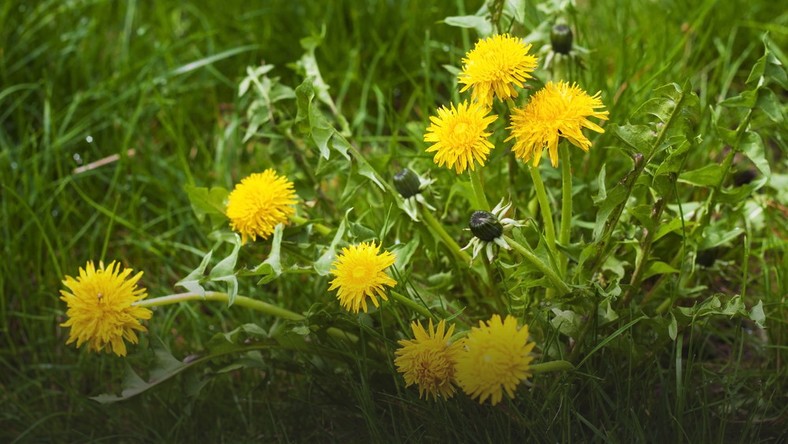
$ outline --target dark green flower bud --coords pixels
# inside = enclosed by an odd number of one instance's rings
[[[497,238],[503,234],[503,226],[499,221],[492,213],[485,211],[475,211],[470,218],[469,227],[474,236],[483,241],[490,242]]]
[[[407,199],[420,193],[420,185],[421,185],[419,177],[412,171],[406,168],[398,172],[394,177],[394,186],[403,198]]]
[[[553,52],[568,55],[572,49],[573,39],[573,34],[570,27],[565,24],[557,24],[551,29],[550,38]]]

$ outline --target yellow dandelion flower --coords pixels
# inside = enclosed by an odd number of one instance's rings
[[[463,92],[472,87],[472,100],[487,107],[492,107],[493,96],[497,96],[499,100],[504,101],[518,96],[515,86],[522,88],[524,81],[530,78],[537,65],[537,57],[527,54],[531,48],[531,44],[525,44],[521,39],[504,34],[492,36],[479,41],[463,60],[463,68],[458,78],[459,82],[466,85],[459,92]]]
[[[440,320],[436,330],[432,321],[430,319],[428,331],[419,323],[413,322],[411,326],[414,336],[414,340],[399,340],[400,347],[396,352],[395,363],[399,372],[403,374],[407,386],[418,384],[420,397],[425,396],[435,399],[439,396],[446,398],[452,397],[455,391],[455,377],[456,357],[460,350],[460,343],[451,343],[450,339],[454,330],[453,324],[446,332],[445,320]]]
[[[293,183],[289,181],[286,177],[278,176],[274,170],[269,169],[261,173],[255,173],[243,179],[233,190],[229,195],[226,211],[232,229],[241,234],[243,243],[250,239],[255,241],[258,236],[266,240],[274,231],[276,225],[287,222],[289,217],[295,213],[293,206],[297,201],[297,196],[294,191]]]
[[[335,277],[328,291],[338,289],[337,296],[342,307],[357,314],[361,310],[367,312],[367,298],[371,299],[375,307],[379,307],[378,296],[384,300],[388,300],[385,290],[385,286],[391,287],[395,286],[397,282],[385,273],[385,269],[395,263],[395,257],[391,252],[385,251],[378,255],[379,247],[372,242],[367,242],[343,248],[339,257],[333,262],[333,268],[331,272]]]
[[[135,331],[146,331],[139,321],[150,319],[152,315],[151,309],[132,305],[146,297],[146,290],[135,285],[144,273],[140,272],[129,279],[132,269],[121,270],[119,264],[113,261],[107,268],[100,261],[98,270],[90,260],[84,269],[80,268],[79,276],[75,279],[68,275],[62,283],[71,291],[61,290],[61,300],[65,301],[68,308],[66,314],[69,319],[60,326],[71,328],[67,344],[75,342],[77,347],[81,347],[83,343],[87,343],[89,349],[98,352],[102,350],[114,352],[117,356],[125,356],[127,351],[124,339],[135,344],[139,341]]]
[[[479,402],[484,403],[489,397],[493,406],[501,401],[504,389],[511,399],[518,384],[531,375],[529,371],[531,359],[530,353],[535,344],[528,342],[528,329],[527,325],[518,330],[515,317],[509,316],[502,322],[500,316],[496,314],[485,324],[480,320],[480,327],[474,327],[463,342],[463,349],[457,359],[457,380],[464,391],[473,398],[479,398]]]
[[[510,129],[512,134],[505,140],[517,139],[512,149],[517,157],[525,161],[533,159],[533,166],[538,165],[544,149],[548,149],[552,166],[556,167],[558,163],[558,149],[559,137],[563,137],[576,146],[587,152],[592,143],[582,134],[582,127],[604,134],[603,128],[588,120],[588,117],[594,117],[604,120],[608,119],[608,111],[597,110],[604,107],[598,91],[594,96],[590,96],[575,84],[548,82],[545,87],[534,95],[528,105],[512,112]]]
[[[429,118],[432,122],[424,136],[424,141],[433,143],[426,152],[435,152],[434,161],[439,166],[447,165],[448,168],[454,168],[458,174],[463,172],[467,167],[474,171],[476,161],[483,166],[493,145],[487,139],[492,133],[486,131],[487,126],[498,118],[494,115],[487,116],[488,111],[477,104],[469,104],[463,101],[456,109],[452,103],[451,108],[442,107],[438,109],[438,116]]]

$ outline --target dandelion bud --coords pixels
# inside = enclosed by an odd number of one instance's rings
[[[483,241],[490,242],[501,236],[503,233],[503,226],[493,213],[485,211],[476,211],[471,216],[469,224],[470,229],[474,236]]]
[[[564,23],[555,25],[551,30],[550,37],[553,52],[568,55],[572,49],[573,39],[573,34],[570,27]]]
[[[394,177],[394,186],[403,198],[407,199],[420,193],[420,187],[421,185],[419,177],[412,171],[406,168],[398,172]]]

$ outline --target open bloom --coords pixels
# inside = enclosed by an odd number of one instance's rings
[[[463,60],[464,65],[458,79],[460,83],[466,84],[461,90],[462,93],[472,87],[472,100],[489,108],[492,104],[494,95],[503,101],[518,96],[515,86],[522,87],[525,80],[529,79],[537,64],[537,57],[527,54],[531,48],[531,44],[526,44],[519,38],[509,36],[505,34],[492,36],[479,41]]]
[[[458,174],[463,172],[467,168],[474,170],[476,161],[483,166],[493,145],[487,138],[492,134],[486,131],[488,125],[496,120],[497,116],[493,115],[487,116],[488,111],[479,105],[462,102],[455,108],[453,103],[450,108],[442,107],[438,109],[438,116],[429,118],[432,122],[424,136],[424,141],[433,143],[426,152],[435,152],[434,161],[439,166],[446,165],[450,168],[454,168]]]
[[[556,167],[558,163],[558,147],[559,137],[563,137],[576,146],[587,152],[592,143],[582,134],[582,127],[604,134],[603,128],[587,119],[593,117],[608,120],[608,112],[599,110],[604,107],[598,91],[594,96],[590,96],[576,84],[548,82],[543,89],[534,94],[527,106],[513,110],[511,118],[511,134],[506,140],[516,139],[512,149],[517,157],[525,161],[533,159],[533,166],[538,165],[544,148],[548,149],[552,166]]]
[[[419,323],[413,322],[411,326],[414,336],[414,340],[399,340],[400,347],[396,352],[395,363],[399,372],[403,374],[407,386],[417,384],[420,396],[430,397],[436,400],[438,396],[449,398],[455,393],[455,375],[456,357],[460,349],[460,343],[451,343],[450,339],[454,330],[453,324],[446,330],[445,320],[440,320],[436,329],[431,319],[427,330]]]
[[[259,236],[265,240],[274,232],[274,228],[280,223],[285,223],[295,212],[293,205],[298,201],[292,183],[286,177],[278,176],[274,170],[269,169],[261,173],[255,173],[243,179],[233,190],[228,197],[226,213],[230,221],[231,228],[242,236],[242,242],[246,243],[248,239],[255,240]]]
[[[101,262],[97,270],[91,260],[84,269],[80,268],[79,276],[75,279],[68,275],[63,282],[69,291],[61,290],[61,300],[65,301],[68,308],[66,314],[69,319],[60,326],[71,328],[67,344],[75,342],[78,348],[87,342],[89,349],[98,352],[102,351],[113,352],[119,356],[125,356],[127,351],[124,339],[132,343],[138,343],[137,331],[146,331],[140,320],[151,319],[152,311],[132,304],[146,297],[146,290],[136,286],[143,273],[139,272],[131,278],[132,269],[121,270],[119,264],[113,261],[107,268]]]
[[[342,307],[357,314],[361,310],[367,313],[367,298],[371,299],[375,307],[379,307],[378,296],[384,300],[388,300],[385,290],[385,286],[392,287],[396,285],[396,281],[385,273],[385,269],[395,263],[395,257],[391,252],[385,251],[378,255],[379,247],[370,241],[344,248],[339,257],[333,262],[333,268],[331,272],[335,277],[328,291],[338,289],[337,296]]]
[[[532,375],[529,371],[531,359],[530,353],[535,344],[528,341],[528,326],[517,329],[517,320],[510,315],[502,322],[501,317],[496,314],[486,323],[480,321],[480,327],[474,327],[463,342],[463,348],[457,359],[457,379],[464,392],[483,403],[489,398],[493,406],[501,401],[504,389],[510,398],[514,396],[514,392],[518,383]]]

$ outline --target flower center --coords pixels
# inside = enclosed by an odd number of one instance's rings
[[[454,130],[454,134],[458,136],[463,136],[466,132],[468,129],[468,124],[465,122],[459,122],[455,125]]]
[[[367,275],[368,274],[366,268],[367,267],[363,267],[359,266],[353,269],[351,274],[354,279],[358,279],[363,277]]]

